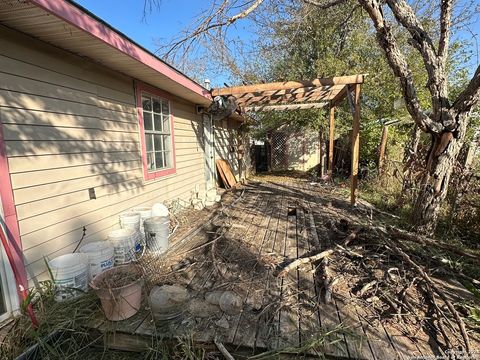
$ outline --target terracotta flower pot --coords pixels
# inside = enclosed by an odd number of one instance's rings
[[[125,320],[136,314],[140,308],[142,299],[142,295],[143,277],[141,271],[133,265],[124,265],[111,268],[97,275],[90,284],[100,299],[104,313],[107,319],[113,321]]]

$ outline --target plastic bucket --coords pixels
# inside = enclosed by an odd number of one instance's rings
[[[93,279],[97,275],[102,272],[114,266],[114,248],[111,242],[103,241],[99,241],[86,244],[80,248],[80,252],[88,255],[89,261],[89,269],[90,279]]]
[[[135,212],[126,212],[119,215],[120,224],[122,229],[129,229],[140,230],[140,226],[141,218],[140,214]]]
[[[144,224],[145,229],[146,245],[147,249],[152,252],[157,253],[161,253],[165,252],[168,248],[169,244],[168,237],[169,239],[169,231],[170,225],[168,216],[162,217],[158,216],[147,219]]]
[[[114,250],[114,264],[117,265],[130,263],[135,257],[135,252],[136,242],[138,238],[138,231],[128,228],[124,229],[120,229],[112,231],[108,235],[108,240],[112,243]]]
[[[140,214],[140,230],[144,235],[144,228],[143,224],[145,220],[152,217],[152,208],[150,207],[140,207],[132,209],[132,212]]]
[[[77,253],[73,254],[68,254],[60,256],[48,261],[48,265],[50,269],[55,287],[55,301],[60,302],[75,298],[88,290],[88,285],[89,271],[88,267],[89,259],[86,254]]]

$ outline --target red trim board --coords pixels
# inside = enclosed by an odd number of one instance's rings
[[[172,103],[170,94],[164,91],[135,80],[136,103],[139,122],[142,162],[145,180],[151,180],[176,173],[176,156],[175,147],[174,124],[174,116]],[[142,96],[142,92],[144,92],[161,97],[169,101],[170,115],[171,143],[172,141],[172,167],[168,169],[151,172],[148,171],[147,155],[146,151],[144,123],[143,119]]]
[[[19,272],[19,279],[21,283],[17,284],[20,291],[28,289],[27,275],[23,258],[23,251],[19,228],[13,193],[12,185],[10,177],[9,168],[3,132],[3,126],[0,121],[0,195],[2,202],[5,220],[6,232],[10,252],[11,252],[15,267]],[[21,285],[25,289],[20,289]]]

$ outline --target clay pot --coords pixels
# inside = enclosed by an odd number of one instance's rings
[[[144,281],[141,271],[133,265],[124,265],[111,268],[97,275],[92,281],[90,285],[100,299],[104,313],[107,319],[113,321],[125,320],[131,317],[137,313],[141,307],[142,295],[142,288]]]

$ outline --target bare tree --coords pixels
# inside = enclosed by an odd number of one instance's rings
[[[432,141],[426,162],[426,170],[420,185],[419,193],[414,208],[414,220],[418,230],[424,233],[432,233],[436,226],[441,205],[445,198],[453,168],[462,147],[469,122],[469,115],[472,108],[478,104],[480,97],[480,67],[478,67],[465,89],[453,100],[449,99],[448,73],[447,64],[452,28],[454,0],[440,0],[433,14],[438,14],[438,32],[432,35],[424,27],[421,20],[412,6],[404,0],[355,0],[368,14],[373,23],[379,45],[384,51],[388,64],[399,81],[407,109],[420,130],[431,135]],[[213,9],[202,19],[193,30],[187,33],[171,45],[168,55],[182,46],[188,48],[192,42],[202,36],[209,36],[216,30],[218,36],[225,36],[222,31],[239,20],[247,17],[261,8],[262,3],[282,0],[248,0],[242,2],[235,0],[223,0],[219,3],[213,1]],[[427,86],[431,101],[431,109],[423,109],[417,94],[417,86],[424,86],[415,83],[406,58],[396,37],[394,26],[401,26],[409,35],[409,43],[420,53],[428,78]],[[341,4],[350,0],[283,0],[285,2],[297,2],[325,9]],[[421,4],[415,4],[415,9],[421,8]],[[238,9],[236,13],[231,12]]]

